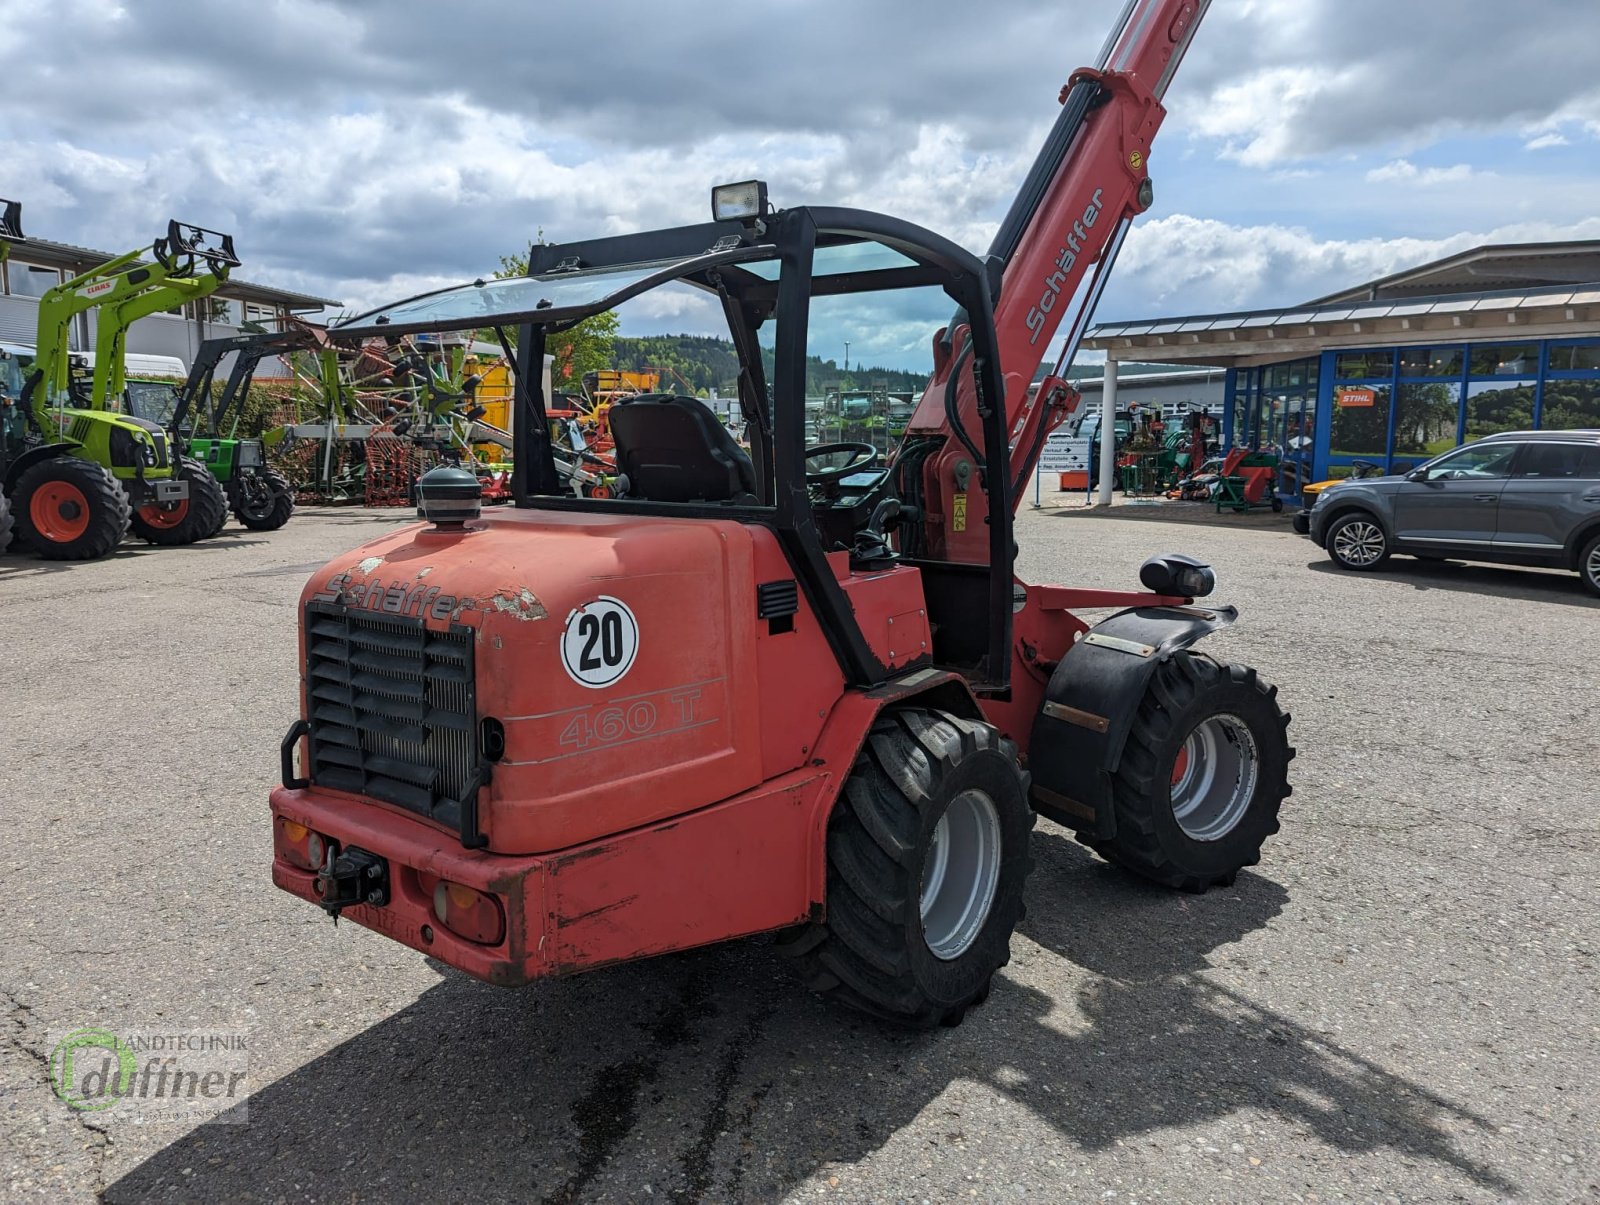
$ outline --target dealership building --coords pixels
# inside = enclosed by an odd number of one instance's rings
[[[1103,323],[1092,329],[1082,346],[1106,353],[1108,364],[1103,386],[1119,409],[1138,397],[1141,377],[1121,375],[1120,365],[1157,362],[1180,369],[1220,371],[1220,377],[1191,374],[1186,382],[1197,403],[1222,403],[1224,445],[1274,451],[1282,458],[1281,492],[1293,496],[1303,482],[1347,475],[1358,459],[1394,472],[1495,431],[1600,427],[1600,241],[1481,246],[1300,305],[1279,309]]]

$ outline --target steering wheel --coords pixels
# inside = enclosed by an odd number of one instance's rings
[[[870,443],[839,442],[815,445],[806,449],[804,458],[808,464],[812,460],[848,452],[854,454],[843,464],[832,468],[806,469],[807,484],[830,484],[874,465],[879,455],[878,449]]]

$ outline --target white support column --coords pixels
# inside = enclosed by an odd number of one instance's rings
[[[1098,477],[1099,483],[1096,505],[1109,506],[1112,501],[1112,482],[1115,469],[1115,423],[1118,362],[1108,357],[1105,363],[1099,431],[1100,444]]]

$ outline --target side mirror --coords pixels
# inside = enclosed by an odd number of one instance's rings
[[[1406,480],[1413,482],[1426,482],[1429,478],[1429,470],[1425,467],[1419,467],[1413,469],[1405,475]]]
[[[1182,596],[1194,598],[1207,596],[1214,590],[1216,582],[1214,571],[1209,565],[1195,558],[1181,554],[1170,553],[1157,555],[1146,560],[1140,568],[1140,581],[1148,589],[1157,594]]]

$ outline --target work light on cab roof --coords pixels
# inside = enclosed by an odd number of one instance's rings
[[[736,220],[753,223],[771,212],[766,182],[759,180],[749,180],[741,182],[714,186],[712,190],[712,214],[715,221]]]

